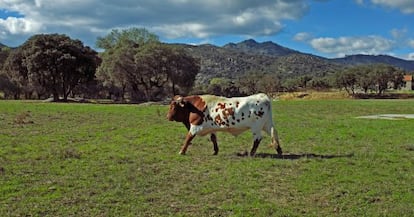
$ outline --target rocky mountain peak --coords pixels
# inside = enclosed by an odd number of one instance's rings
[[[241,52],[244,52],[250,54],[262,55],[275,56],[284,56],[292,54],[300,54],[300,52],[284,47],[278,44],[271,41],[262,42],[258,42],[253,39],[249,39],[238,43],[231,43],[227,44],[222,48],[230,49]]]

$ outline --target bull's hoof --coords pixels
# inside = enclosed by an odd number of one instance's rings
[[[179,154],[181,155],[185,155],[186,154],[185,151],[180,151]]]
[[[277,147],[277,149],[276,150],[279,155],[282,155],[283,153],[282,149],[280,148],[282,147]]]

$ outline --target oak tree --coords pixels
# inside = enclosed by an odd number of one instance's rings
[[[38,88],[37,93],[42,91],[38,89],[42,88],[45,92],[53,95],[54,101],[59,101],[61,95],[66,102],[68,96],[75,87],[81,83],[89,81],[94,78],[96,68],[99,63],[96,52],[78,40],[74,40],[65,35],[57,34],[39,34],[31,37],[6,60],[5,66],[5,70],[9,72],[17,83],[23,86],[29,86]]]

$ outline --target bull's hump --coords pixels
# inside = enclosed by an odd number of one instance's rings
[[[204,111],[205,110],[207,105],[205,100],[204,100],[202,96],[194,95],[196,96],[190,96],[186,97],[186,100],[190,101],[192,105],[200,111]]]

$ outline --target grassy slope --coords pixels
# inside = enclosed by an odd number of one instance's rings
[[[251,148],[251,136],[247,133],[235,138],[226,134],[218,134],[220,152],[218,156],[212,156],[213,149],[207,137],[196,137],[186,156],[178,156],[179,148],[184,138],[185,130],[181,124],[166,121],[165,114],[168,108],[162,106],[63,104],[49,104],[33,102],[0,101],[0,216],[19,216],[23,215],[46,216],[164,216],[168,215],[183,216],[304,216],[359,216],[363,215],[372,216],[386,215],[395,216],[414,216],[414,155],[413,120],[403,120],[397,121],[356,119],[355,116],[383,113],[414,113],[414,101],[386,100],[316,100],[312,101],[281,101],[274,103],[274,118],[277,123],[286,159],[238,157],[236,153]],[[276,152],[267,145],[270,141],[267,136],[259,148],[258,153],[267,156]]]

